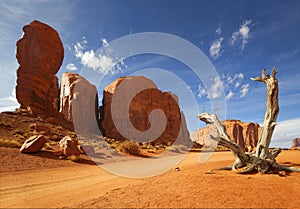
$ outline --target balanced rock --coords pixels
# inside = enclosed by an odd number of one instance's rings
[[[89,133],[93,132],[95,133],[99,132],[99,118],[98,99],[98,95],[97,88],[93,85],[89,83],[86,79],[82,77],[78,74],[66,72],[62,74],[61,82],[60,95],[60,111],[64,116],[66,120],[73,122],[76,133]]]
[[[292,148],[294,148],[298,147],[299,149],[300,145],[300,138],[294,138],[292,141]]]
[[[69,136],[65,136],[64,139],[63,137],[59,143],[60,147],[63,151],[63,154],[66,156],[76,155],[77,156],[81,154],[80,150],[77,147],[78,143],[77,140],[73,139]]]
[[[20,109],[28,110],[29,107],[31,113],[44,116],[55,115],[58,113],[59,96],[58,85],[58,79],[55,75],[58,71],[62,63],[64,55],[64,50],[61,39],[56,31],[51,27],[41,22],[35,20],[22,28],[24,32],[22,38],[17,43],[17,50],[16,55],[19,65],[17,72],[17,78],[16,95],[17,99],[20,104]]]
[[[26,140],[20,149],[20,152],[23,153],[36,153],[40,151],[43,147],[45,144],[47,140],[43,135],[35,135]]]
[[[261,127],[257,123],[251,122],[243,122],[239,120],[224,120],[226,121],[222,121],[222,123],[225,127],[226,131],[228,135],[231,139],[232,140],[237,143],[243,148],[248,151],[249,151],[253,150],[256,146],[259,138],[259,135],[261,131]],[[206,145],[210,146],[211,144],[210,135],[216,136],[217,132],[215,127],[214,125],[210,125],[208,126],[200,129],[194,133],[194,137],[196,141],[197,142],[201,145]]]
[[[175,142],[179,135],[182,120],[185,119],[181,115],[177,96],[169,92],[161,92],[152,81],[142,76],[130,76],[128,77],[122,77],[116,80],[104,88],[103,95],[102,105],[100,108],[100,126],[102,134],[107,137],[119,140],[131,139],[140,142],[150,142],[153,144],[160,144],[169,145]],[[180,136],[189,140],[188,135],[185,128]],[[182,126],[185,126],[185,120]]]

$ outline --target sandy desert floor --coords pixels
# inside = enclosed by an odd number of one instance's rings
[[[288,175],[263,175],[259,174],[245,175],[239,175],[230,171],[217,171],[213,174],[204,174],[209,170],[227,165],[233,162],[233,157],[230,152],[217,152],[205,163],[199,164],[199,153],[189,153],[179,165],[180,171],[172,169],[158,176],[136,179],[120,177],[109,173],[87,160],[77,163],[64,160],[54,160],[47,156],[25,155],[19,154],[18,149],[0,147],[0,207],[5,208],[42,208],[59,207],[86,208],[125,208],[139,208],[143,207],[150,208],[266,208],[299,208],[300,204],[299,192],[300,184],[300,173],[292,173]],[[278,162],[282,164],[300,167],[300,151],[283,151],[278,158]]]

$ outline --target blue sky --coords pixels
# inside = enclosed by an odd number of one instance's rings
[[[36,19],[49,24],[58,31],[65,47],[65,56],[63,64],[58,74],[68,71],[79,73],[84,66],[100,67],[93,53],[103,46],[109,46],[110,42],[127,35],[145,32],[160,32],[174,35],[189,41],[201,50],[211,62],[220,76],[213,81],[213,89],[206,89],[203,84],[187,66],[171,58],[159,55],[147,54],[129,58],[118,64],[119,69],[101,71],[107,73],[98,89],[101,98],[103,86],[123,75],[130,75],[147,68],[163,69],[172,73],[184,81],[185,86],[180,89],[178,83],[154,79],[160,89],[171,91],[178,94],[180,104],[185,111],[190,132],[204,125],[194,118],[201,110],[212,111],[210,105],[211,99],[216,99],[222,95],[226,100],[226,118],[262,123],[265,111],[265,96],[266,88],[264,84],[252,81],[251,77],[259,76],[265,66],[269,74],[274,65],[278,70],[280,112],[277,120],[279,124],[276,128],[272,144],[274,146],[290,147],[292,138],[300,137],[300,13],[300,1],[275,1],[236,1],[232,0],[224,1],[203,1],[153,0],[149,1],[111,0],[107,1],[95,0],[86,0],[58,1],[52,0],[32,1],[0,0],[0,25],[1,29],[0,44],[0,61],[1,65],[0,84],[0,111],[11,110],[18,106],[15,99],[14,89],[16,81],[16,71],[18,64],[15,58],[15,44],[22,34],[22,27]],[[100,59],[102,68],[110,64],[115,60],[109,55]],[[185,98],[186,92],[192,92],[195,103]],[[219,87],[223,85],[224,91]],[[193,107],[188,106],[191,102]]]

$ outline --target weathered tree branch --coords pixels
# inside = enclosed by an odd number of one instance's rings
[[[227,133],[225,128],[218,119],[217,115],[214,113],[210,114],[206,113],[201,113],[203,114],[198,115],[198,118],[208,124],[215,124],[216,127],[218,131],[218,137],[217,137],[210,136],[213,140],[218,141],[220,145],[230,149],[236,158],[236,160],[232,167],[233,170],[236,170],[237,167],[244,166],[248,159],[248,158],[239,145],[231,140]]]
[[[218,137],[210,136],[212,140],[218,141],[220,145],[230,149],[234,155],[236,159],[232,166],[228,166],[220,169],[223,170],[235,170],[243,167],[247,167],[243,170],[237,173],[243,174],[255,171],[263,173],[277,173],[280,171],[285,171],[286,173],[293,172],[300,172],[299,168],[283,166],[278,164],[275,159],[281,151],[281,149],[274,149],[269,153],[269,147],[274,129],[276,124],[276,120],[279,112],[278,99],[278,82],[276,78],[275,79],[276,71],[274,67],[271,75],[266,75],[266,69],[263,70],[261,77],[253,78],[251,79],[253,80],[265,83],[267,86],[267,108],[264,121],[263,127],[255,153],[244,153],[241,147],[236,143],[232,141],[226,132],[225,128],[218,119],[217,115],[215,113],[209,114],[205,112],[197,116],[199,119],[207,124],[215,124],[218,132]],[[207,173],[213,173],[212,171]]]
[[[266,111],[263,125],[262,129],[256,149],[256,155],[257,157],[266,158],[268,155],[268,151],[271,140],[275,126],[276,126],[276,120],[279,112],[278,97],[278,80],[275,78],[276,72],[275,68],[272,69],[272,74],[270,75],[266,75],[266,69],[263,69],[261,77],[251,78],[251,80],[262,82],[266,84],[267,86],[267,93],[266,97],[267,97]]]

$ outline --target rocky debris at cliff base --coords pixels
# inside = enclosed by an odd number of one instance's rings
[[[40,151],[44,146],[47,140],[43,135],[35,135],[26,140],[20,149],[20,152],[23,153],[36,153]]]

